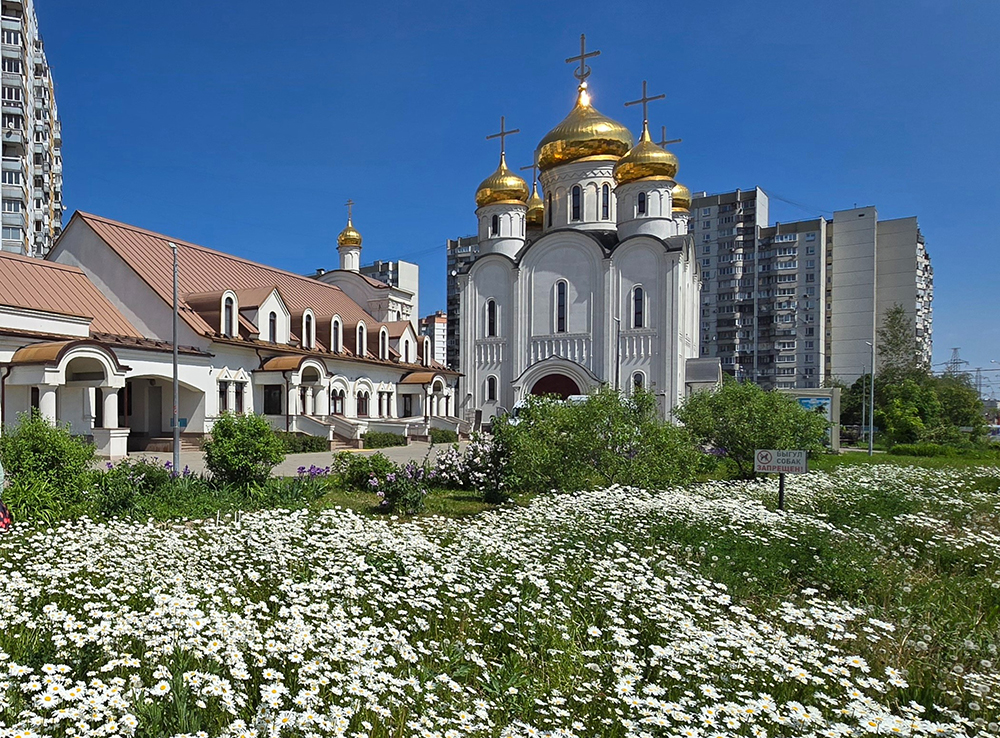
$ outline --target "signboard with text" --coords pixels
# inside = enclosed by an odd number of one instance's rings
[[[754,472],[759,473],[803,474],[808,472],[807,455],[806,450],[756,450],[754,460]]]

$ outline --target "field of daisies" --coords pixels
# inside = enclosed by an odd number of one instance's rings
[[[996,666],[1000,632],[1000,468],[930,469],[877,465],[844,467],[791,480],[786,513],[774,510],[774,482],[712,482],[657,492],[618,488],[547,496],[460,520],[431,516],[409,520],[369,517],[344,509],[255,512],[233,521],[93,522],[85,519],[46,527],[21,526],[0,538],[0,736],[471,736],[577,736],[714,738],[723,736],[1000,735],[1000,671]]]

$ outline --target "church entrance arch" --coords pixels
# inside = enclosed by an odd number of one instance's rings
[[[582,394],[578,384],[571,378],[563,374],[555,373],[550,373],[537,380],[531,388],[530,394],[535,395],[559,395],[561,400],[565,400],[571,395],[575,395]]]

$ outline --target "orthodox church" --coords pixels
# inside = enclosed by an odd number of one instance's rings
[[[480,410],[485,420],[531,394],[556,394],[565,397],[608,385],[630,392],[639,387],[655,392],[665,418],[691,390],[714,385],[722,378],[718,359],[699,359],[699,307],[701,278],[693,237],[688,234],[690,191],[676,180],[678,157],[651,140],[646,112],[650,99],[643,88],[642,104],[644,121],[638,144],[626,126],[600,113],[593,105],[586,79],[591,72],[584,60],[598,54],[581,49],[581,55],[566,61],[579,61],[577,101],[567,117],[541,139],[534,154],[538,173],[531,190],[506,164],[504,138],[514,132],[500,128],[501,151],[498,169],[481,183],[476,194],[479,256],[456,276],[460,297],[460,413],[467,417]]]

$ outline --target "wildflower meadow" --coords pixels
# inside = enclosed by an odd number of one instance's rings
[[[0,541],[0,736],[499,736],[659,737],[911,735],[1000,736],[1000,677],[996,665],[1000,623],[1000,468],[927,469],[881,465],[841,467],[791,480],[786,513],[774,510],[775,482],[709,482],[655,492],[621,487],[541,496],[465,519],[369,517],[346,509],[259,511],[233,519],[159,522],[117,519],[19,526]]]

